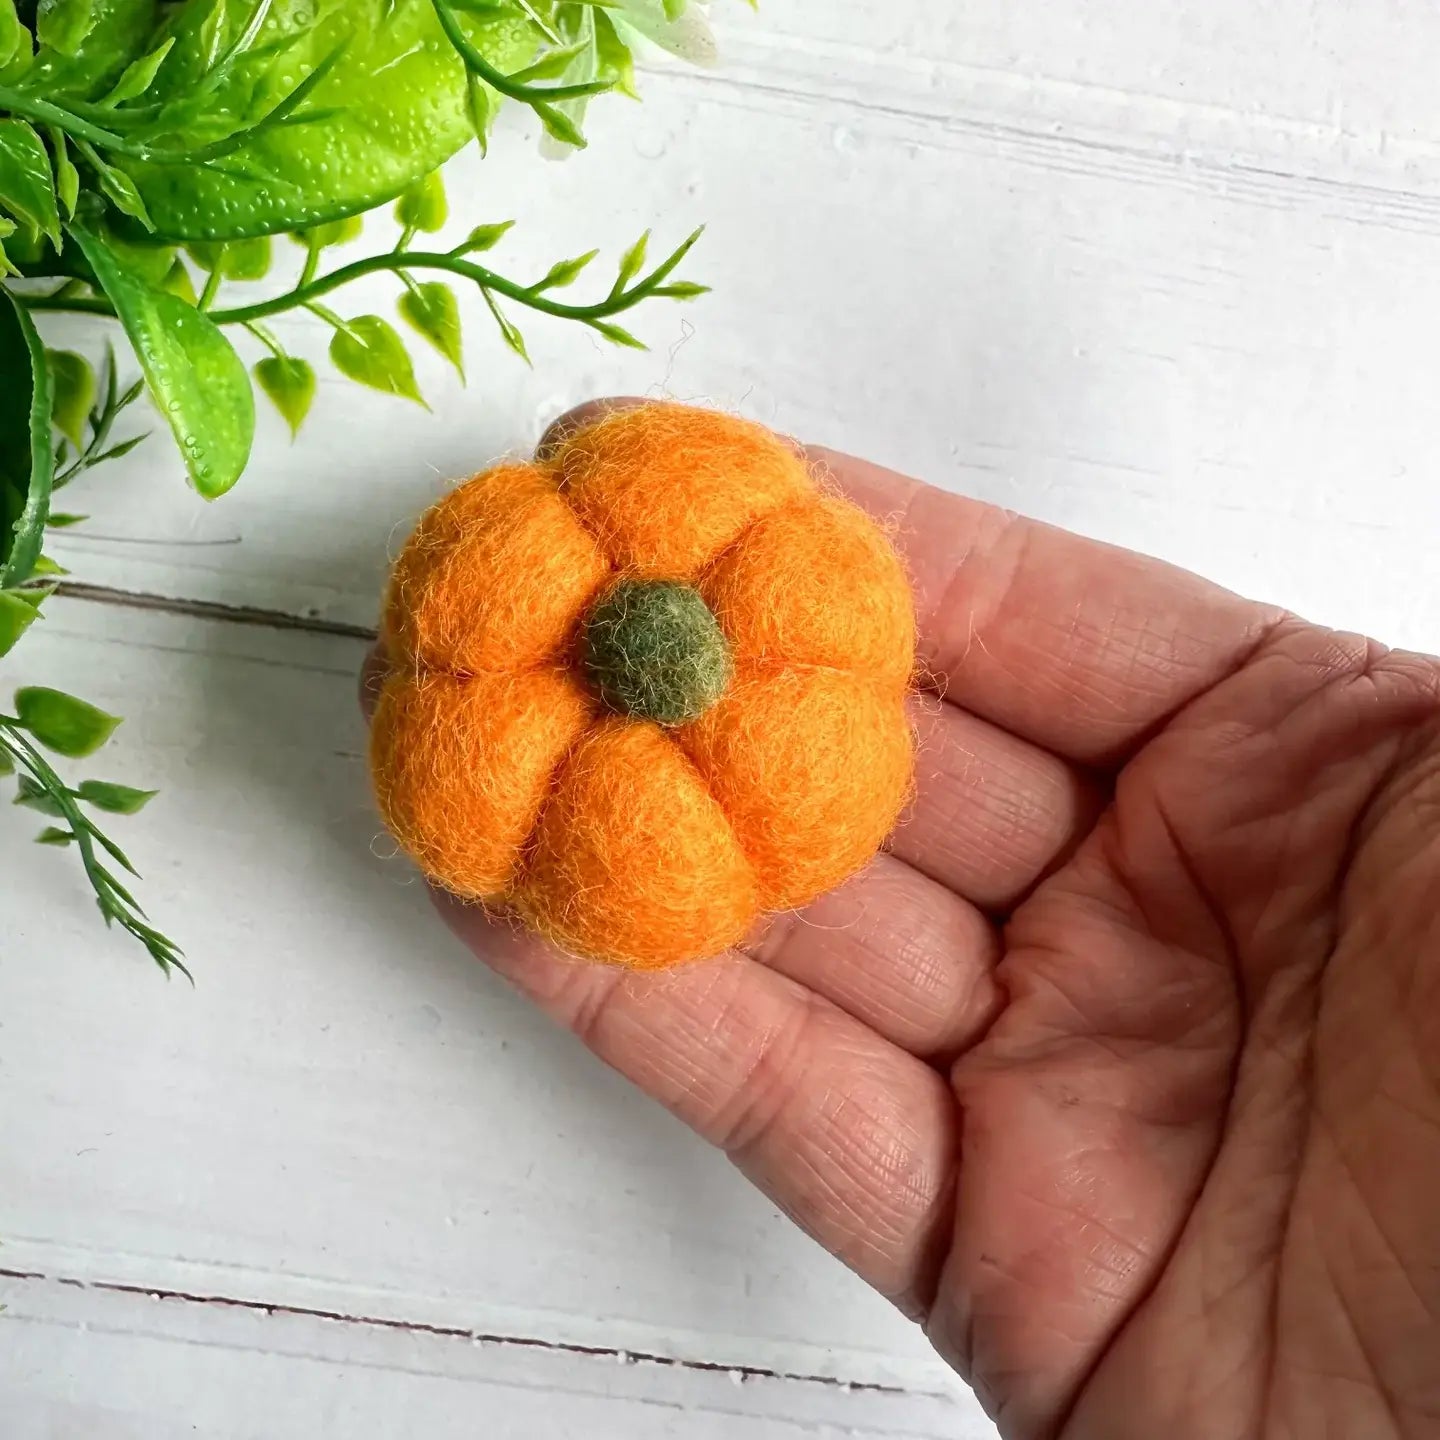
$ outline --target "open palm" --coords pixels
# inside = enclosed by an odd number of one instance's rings
[[[888,853],[848,886],[771,927],[741,954],[656,978],[574,964],[472,908],[440,898],[442,913],[473,950],[628,1077],[720,1147],[799,1224],[921,1323],[1012,1438],[1374,1436],[1440,1434],[1440,661],[1398,654],[1238,599],[1181,572],[935,490],[848,458],[815,451],[856,501],[895,525],[913,575],[931,697],[918,703],[919,795]]]

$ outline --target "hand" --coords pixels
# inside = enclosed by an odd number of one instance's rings
[[[936,691],[914,707],[921,739],[918,799],[886,855],[802,916],[779,918],[742,953],[655,979],[572,963],[472,908],[437,897],[446,921],[475,952],[612,1065],[714,1143],[801,1226],[914,1318],[977,1391],[1007,1437],[1080,1440],[1437,1435],[1440,1419],[1440,662],[1319,629],[1157,563],[1065,534],[838,455],[815,451],[857,502],[898,525],[916,588],[923,659]]]

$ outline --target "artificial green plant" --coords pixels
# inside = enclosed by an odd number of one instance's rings
[[[697,236],[651,266],[645,236],[621,257],[614,283],[587,302],[566,298],[596,254],[558,262],[533,282],[509,278],[489,261],[511,223],[480,223],[453,249],[426,243],[449,219],[440,167],[469,142],[485,147],[496,113],[507,100],[533,109],[553,146],[582,147],[586,104],[606,90],[634,94],[633,47],[648,40],[682,55],[706,38],[698,5],[683,0],[0,0],[0,657],[9,654],[37,620],[64,573],[44,552],[46,534],[85,519],[56,505],[61,490],[139,442],[114,435],[120,414],[147,395],[172,432],[194,490],[213,501],[241,480],[251,452],[257,391],[298,431],[311,407],[317,377],[309,360],[288,352],[264,322],[303,309],[330,326],[329,360],[348,379],[402,398],[421,399],[404,335],[420,336],[462,372],[460,285],[479,291],[506,345],[526,357],[518,310],[576,322],[621,346],[641,343],[616,319],[649,298],[691,299],[704,289],[675,275]],[[95,779],[65,779],[48,755],[84,761],[108,741],[119,720],[70,694],[23,685],[0,716],[0,775],[14,775],[16,803],[46,818],[39,842],[76,850],[106,922],[123,926],[164,970],[184,967],[178,946],[150,924],[129,888],[135,870],[95,817],[136,813],[152,793]],[[80,313],[118,324],[142,375],[126,387],[108,338],[99,363],[42,340],[50,312]],[[398,318],[344,312],[345,286],[376,272],[395,277]],[[401,233],[393,248],[348,259],[338,252],[361,238],[366,214],[392,205]],[[294,240],[292,278],[258,300],[233,289],[270,273],[279,235]]]

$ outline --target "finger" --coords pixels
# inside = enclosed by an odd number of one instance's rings
[[[776,917],[745,953],[833,1003],[871,1030],[910,1053],[927,1057],[952,1056],[974,1043],[993,1021],[1001,1001],[995,974],[1000,942],[993,926],[975,907],[891,856],[881,855],[863,874],[800,912]]]
[[[916,800],[891,842],[891,851],[910,866],[983,909],[1008,911],[1072,853],[1106,803],[1101,786],[1075,766],[958,708],[924,696],[911,706],[918,737]]]
[[[475,953],[607,1063],[729,1155],[744,1173],[817,1240],[913,1317],[929,1307],[949,1222],[958,1139],[954,1103],[942,1075],[786,978],[740,955],[655,976],[568,962],[546,945],[473,908],[439,897],[440,908],[450,926]]]
[[[536,446],[535,456],[537,460],[545,461],[575,432],[611,414],[640,407],[650,402],[638,397],[621,396],[594,399],[583,403],[564,413],[549,425]]]
[[[358,682],[360,707],[367,722],[371,720],[379,700],[380,693],[389,670],[389,665],[382,646],[377,643],[368,651],[362,664]]]
[[[893,527],[914,581],[923,662],[946,699],[1060,755],[1088,764],[1117,765],[1163,720],[1236,670],[1283,618],[1279,610],[1249,602],[1174,567],[1034,522],[840,454],[820,449],[810,452],[856,501]]]

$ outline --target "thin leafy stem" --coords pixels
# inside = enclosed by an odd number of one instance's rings
[[[297,289],[306,287],[313,281],[317,272],[323,248],[318,239],[312,236],[307,243],[307,252],[300,278],[297,284]]]
[[[299,307],[309,308],[321,297],[367,275],[388,270],[437,270],[454,274],[527,307],[555,317],[586,323],[631,309],[660,289],[683,261],[703,233],[698,229],[660,265],[629,287],[592,305],[571,305],[505,277],[454,252],[392,252],[355,261],[290,292],[252,305],[212,311],[210,318],[223,325],[264,319]]]
[[[542,290],[546,278],[526,286],[465,258],[463,246],[451,252],[388,252],[358,260],[275,297],[246,306],[210,310],[210,319],[221,325],[245,325],[298,309],[306,309],[343,331],[345,322],[317,303],[323,296],[374,273],[425,270],[449,272],[474,283],[488,296],[499,295],[538,312],[591,326],[631,309],[654,296],[685,299],[703,293],[703,287],[686,285],[673,292],[665,284],[703,234],[703,227],[688,237],[665,261],[627,287],[609,293],[602,301],[587,305],[573,305],[553,298]],[[32,311],[76,311],[113,317],[113,308],[103,300],[58,300],[52,296],[20,297]]]
[[[354,329],[344,319],[331,309],[315,301],[304,303],[303,308],[331,326],[335,330],[345,334],[358,341],[361,338],[356,335]]]
[[[345,53],[346,46],[342,44],[327,53],[313,70],[255,123],[207,146],[181,153],[161,151],[152,153],[149,158],[158,163],[200,164],[222,158],[249,144],[269,131],[288,125],[326,118],[323,111],[302,117],[295,114],[298,109],[332,72]]]
[[[132,144],[119,135],[79,116],[71,110],[38,96],[29,95],[9,87],[0,86],[0,108],[20,116],[52,126],[66,134],[140,161],[151,158],[147,147]]]
[[[197,302],[197,308],[204,313],[210,311],[218,294],[222,281],[223,257],[217,256],[213,268],[208,272],[204,286]]]
[[[613,81],[595,81],[569,85],[539,86],[516,80],[490,63],[465,36],[454,10],[447,0],[432,0],[433,7],[448,40],[468,70],[503,95],[530,105],[542,104],[597,95],[613,89]]]
[[[257,322],[247,322],[242,326],[250,335],[261,343],[276,359],[285,360],[289,358],[288,354],[267,328]]]
[[[107,459],[118,458],[146,437],[142,434],[110,448],[109,440],[115,421],[123,411],[138,400],[144,389],[144,380],[137,380],[121,394],[118,384],[118,375],[113,348],[107,348],[105,367],[104,398],[95,405],[88,418],[91,434],[84,448],[72,463],[55,477],[54,488],[62,488],[86,470]]]
[[[79,852],[83,868],[107,923],[116,923],[142,943],[164,973],[176,968],[193,982],[193,977],[183,962],[181,951],[174,943],[148,923],[135,899],[98,858],[97,844],[127,868],[131,868],[122,851],[82,812],[74,794],[24,734],[16,717],[0,716],[0,744],[15,765],[27,772],[60,813]]]

